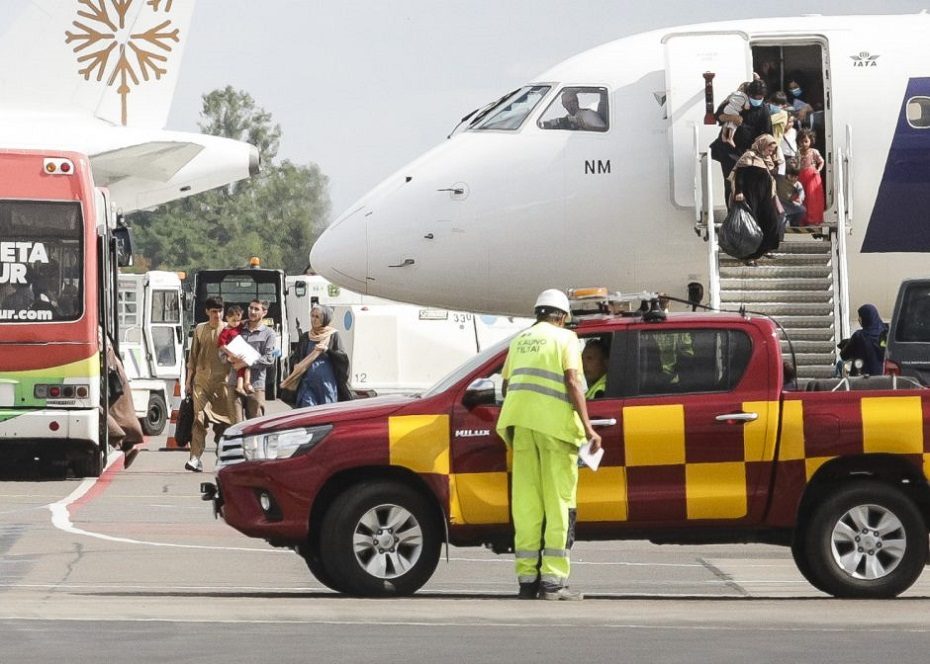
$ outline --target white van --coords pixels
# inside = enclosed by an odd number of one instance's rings
[[[176,272],[151,271],[143,274],[120,274],[118,282],[118,318],[119,350],[129,379],[135,412],[146,435],[159,435],[164,429],[171,410],[178,407],[183,390],[184,368],[181,280]]]
[[[424,391],[466,360],[485,348],[532,324],[529,319],[482,315],[399,303],[346,290],[317,275],[287,276],[287,305],[293,350],[300,335],[309,329],[309,311],[318,302],[334,309],[332,325],[339,331],[350,360],[350,386],[357,394],[368,395]]]

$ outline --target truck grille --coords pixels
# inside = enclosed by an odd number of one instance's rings
[[[220,439],[217,449],[217,459],[216,470],[228,465],[233,465],[245,461],[243,450],[241,437],[227,438],[225,436]]]

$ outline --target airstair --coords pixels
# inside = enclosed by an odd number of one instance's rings
[[[781,326],[782,351],[787,359],[793,353],[799,379],[831,377],[838,357],[837,342],[849,336],[848,276],[846,270],[846,233],[847,213],[843,192],[838,192],[836,203],[837,220],[813,229],[790,229],[772,258],[762,258],[753,266],[746,265],[720,251],[717,242],[717,230],[724,217],[724,209],[716,209],[712,184],[717,166],[706,152],[697,152],[697,167],[701,175],[695,178],[696,200],[696,229],[708,243],[709,305],[723,310],[748,312],[770,316]],[[843,170],[846,165],[844,157],[836,162],[836,179],[844,183]]]
[[[750,312],[772,316],[782,327],[788,338],[782,338],[782,351],[788,358],[792,345],[799,378],[823,378],[831,376],[836,359],[836,345],[837,341],[835,271],[834,233],[825,228],[828,237],[813,237],[809,234],[788,234],[771,259],[759,259],[757,266],[747,266],[719,251],[719,299],[721,309],[736,310],[743,308]]]

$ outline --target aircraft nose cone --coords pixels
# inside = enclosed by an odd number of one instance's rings
[[[367,293],[368,257],[365,221],[366,208],[361,207],[339,218],[325,230],[312,247],[310,254],[310,263],[313,270],[327,279],[356,292]]]

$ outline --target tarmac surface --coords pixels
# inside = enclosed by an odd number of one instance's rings
[[[926,574],[900,600],[848,601],[830,599],[807,584],[795,568],[788,549],[764,545],[658,546],[643,542],[580,542],[573,552],[572,586],[586,593],[585,602],[516,601],[512,556],[498,556],[484,549],[450,548],[430,582],[414,597],[379,601],[338,596],[316,581],[296,554],[247,538],[213,517],[211,506],[199,499],[199,483],[212,477],[211,445],[204,474],[184,471],[185,452],[165,450],[165,436],[149,439],[132,467],[124,470],[120,454],[98,480],[5,477],[0,483],[0,661],[19,664],[105,657],[108,662],[489,662],[639,662],[925,662],[930,644],[930,574]]]

